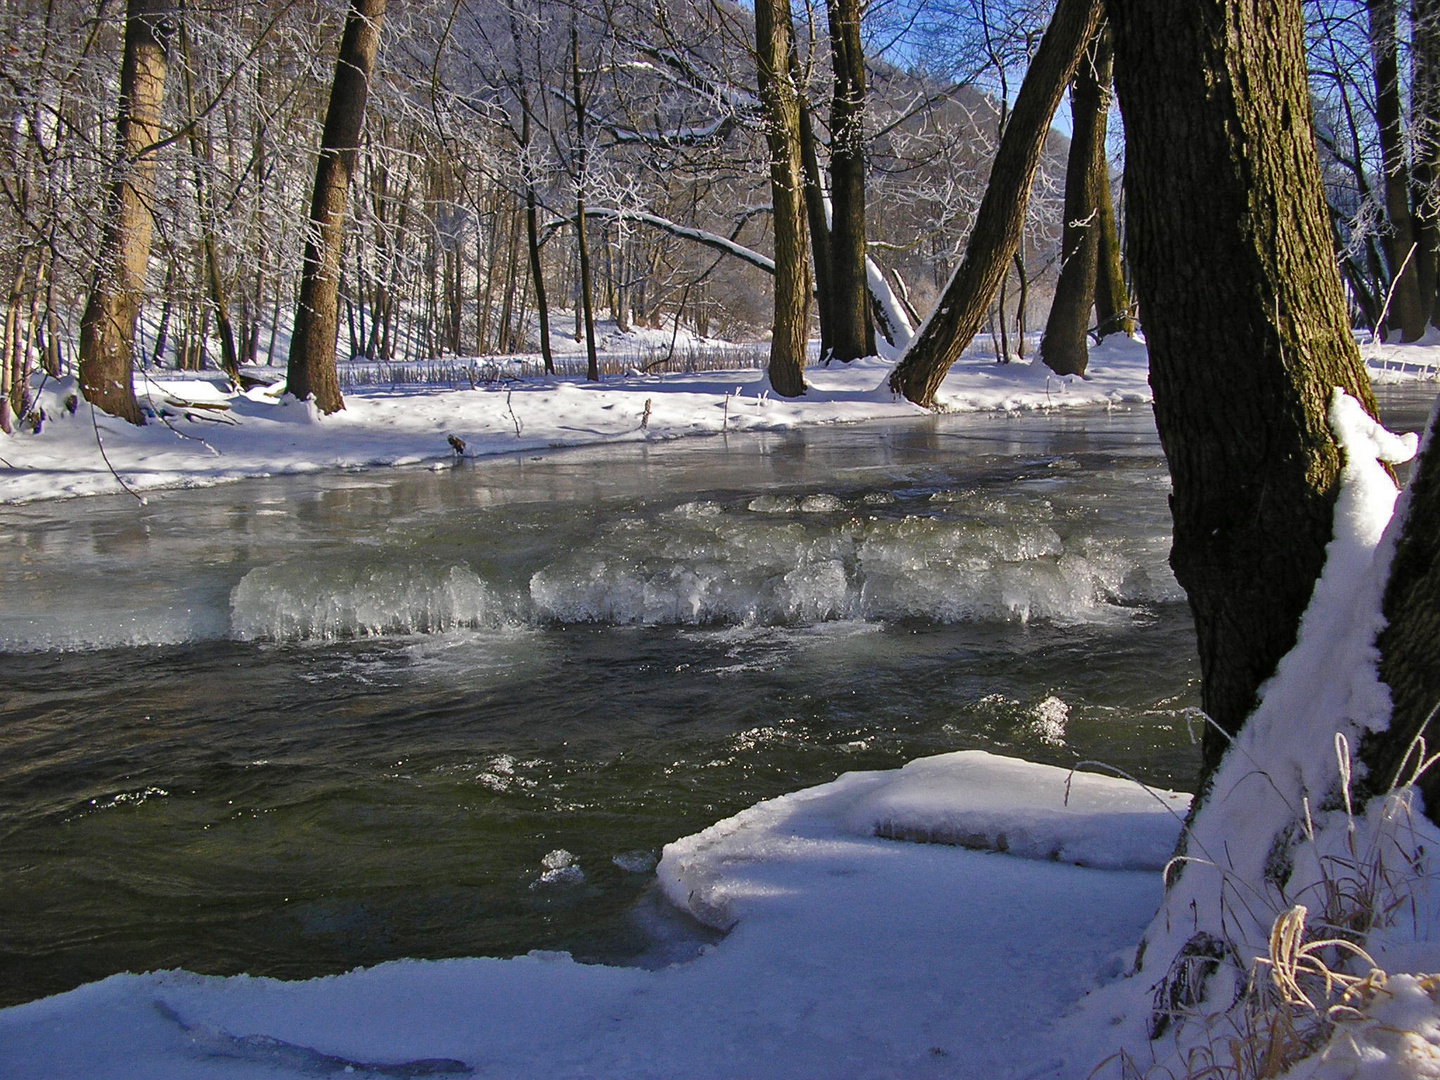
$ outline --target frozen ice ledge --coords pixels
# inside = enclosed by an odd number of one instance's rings
[[[761,803],[693,835],[666,846],[657,873],[667,899],[708,925],[727,931],[745,915],[748,903],[768,893],[765,872],[799,850],[837,836],[876,837],[946,844],[1104,870],[1161,870],[1172,855],[1192,798],[1189,794],[1145,786],[1128,779],[1040,764],[979,751],[961,751],[912,761],[900,770],[846,773],[832,782]]]

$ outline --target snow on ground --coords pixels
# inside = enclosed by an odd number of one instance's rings
[[[242,977],[222,979],[175,972],[115,976],[62,995],[0,1011],[0,1076],[37,1080],[78,1077],[194,1078],[327,1075],[639,1078],[895,1078],[1028,1076],[1063,1065],[1067,1049],[1048,1036],[1051,1021],[1101,980],[1116,976],[1161,894],[1149,847],[1173,845],[1187,796],[972,751],[922,760],[899,771],[848,774],[831,783],[761,804],[667,848],[657,873],[669,899],[730,933],[698,958],[655,971],[575,964],[566,954],[536,953],[509,960],[399,961],[340,976],[298,982]],[[880,823],[921,823],[937,837],[981,847],[1000,816],[1027,832],[1036,859],[957,846],[899,842],[874,836]],[[1113,869],[1083,869],[1069,861],[1093,862]]]
[[[1155,974],[1123,980],[1142,929],[1167,948],[1200,918],[1203,874],[1151,924],[1161,892],[1156,867],[1177,834],[1185,797],[974,752],[924,760],[888,773],[853,774],[755,807],[668,847],[656,876],[668,899],[728,934],[696,959],[657,970],[578,965],[564,954],[392,964],[302,983],[164,973],[118,975],[62,995],[0,1011],[0,1077],[224,1077],[329,1075],[646,1078],[1083,1077],[1123,1039],[1139,1040]],[[796,402],[774,398],[759,372],[523,382],[461,390],[414,387],[352,391],[336,417],[259,389],[236,397],[201,379],[147,382],[147,400],[169,420],[140,429],[63,408],[74,384],[50,381],[43,431],[0,441],[0,502],[116,491],[117,482],[100,453],[133,489],[206,484],[280,472],[450,462],[449,435],[464,441],[466,457],[556,446],[918,415],[884,388],[889,365],[874,361],[807,371],[812,390]],[[1308,616],[1298,655],[1264,694],[1272,713],[1299,691],[1314,691],[1285,710],[1308,724],[1372,699],[1364,684],[1374,591],[1366,570],[1384,517],[1372,463],[1361,469],[1336,550],[1357,577]],[[1038,366],[967,357],[950,372],[940,396],[949,409],[1030,409],[1149,400],[1143,345],[1122,341],[1093,351],[1090,379],[1059,379]],[[1279,819],[1313,786],[1324,748],[1299,739],[1285,797],[1241,798],[1233,807]],[[1434,374],[1440,346],[1365,347],[1377,379]],[[1379,1031],[1407,1008],[1435,1030],[1434,988],[1396,976],[1394,993],[1372,1012]],[[1254,953],[1265,920],[1232,909],[1208,918]],[[1393,458],[1395,448],[1340,407],[1336,424],[1347,438]],[[1243,762],[1217,779],[1217,790],[1260,791],[1266,778]],[[1270,846],[1223,855],[1252,878]],[[1435,961],[1436,951],[1395,940],[1388,955]],[[1313,644],[1330,628],[1351,626],[1334,652]],[[1254,738],[1286,743],[1291,734],[1260,722]],[[1224,850],[1223,837],[1200,833],[1191,848]],[[1296,865],[1313,877],[1315,855],[1296,848]],[[1399,1058],[1378,1050],[1382,1074]]]
[[[133,491],[220,483],[244,478],[330,469],[429,464],[443,468],[457,458],[448,439],[462,440],[466,457],[596,443],[646,440],[924,415],[924,411],[887,390],[888,363],[875,359],[807,369],[808,392],[800,399],[776,398],[760,370],[609,377],[596,384],[574,377],[501,382],[457,389],[421,385],[351,388],[343,411],[326,417],[309,405],[262,387],[232,396],[219,377],[154,372],[137,379],[137,394],[160,418],[140,430],[79,403],[73,415],[65,406],[76,390],[73,379],[46,379],[41,395],[45,418],[41,431],[0,440],[0,502],[119,492],[119,478]],[[1128,340],[1096,349],[1089,379],[1060,378],[1037,363],[996,364],[990,357],[965,357],[952,371],[941,390],[942,404],[955,410],[1018,410],[1149,401],[1144,347]]]
[[[1329,412],[1329,423],[1344,454],[1342,484],[1324,568],[1299,628],[1297,642],[1259,692],[1260,701],[1212,778],[1210,791],[1187,831],[1183,867],[1144,936],[1140,969],[1086,1003],[1073,1038],[1093,1045],[1092,1061],[1124,1045],[1148,1075],[1191,1075],[1207,1054],[1226,1061],[1232,1038],[1263,1045],[1270,1020],[1256,1022],[1254,988],[1294,958],[1272,928],[1289,919],[1318,959],[1359,982],[1375,963],[1383,970],[1440,972],[1440,901],[1433,852],[1440,849],[1440,831],[1418,811],[1418,796],[1405,776],[1389,794],[1352,809],[1347,788],[1366,732],[1386,730],[1390,719],[1390,692],[1379,678],[1376,636],[1385,624],[1380,609],[1400,519],[1391,519],[1399,492],[1384,465],[1408,461],[1417,451],[1416,435],[1395,436],[1372,419],[1355,399],[1336,388]],[[1299,983],[1317,1007],[1275,1009],[1324,1052],[1296,1073],[1334,1078],[1440,1076],[1440,980],[1397,976],[1389,990],[1383,974],[1337,1013],[1326,1013],[1338,989],[1302,974]],[[1332,938],[1351,938],[1367,951],[1321,947]],[[1102,1076],[1132,1076],[1114,1060]]]

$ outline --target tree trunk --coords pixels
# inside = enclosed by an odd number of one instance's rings
[[[890,376],[890,389],[923,406],[932,406],[944,376],[979,329],[1021,237],[1030,189],[1054,112],[1096,28],[1100,12],[1100,0],[1060,0],[1026,74],[993,163],[989,181],[962,259],[922,332],[918,334]]]
[[[584,327],[587,361],[587,381],[599,381],[599,375],[594,323],[591,271],[586,232],[585,203],[585,191],[588,180],[588,156],[586,143],[584,99],[581,92],[579,47],[577,26],[572,18],[571,29],[571,52],[576,121],[576,225],[580,283],[580,299],[583,307]]]
[[[1430,325],[1438,325],[1437,294],[1440,290],[1440,194],[1435,190],[1440,178],[1440,0],[1413,0],[1411,14],[1412,98],[1412,195],[1415,211],[1417,284],[1422,312]]]
[[[1367,0],[1370,40],[1376,87],[1376,115],[1384,175],[1385,208],[1390,228],[1385,237],[1393,294],[1387,325],[1400,327],[1403,340],[1412,342],[1423,334],[1426,321],[1419,294],[1414,223],[1409,204],[1410,195],[1401,121],[1401,91],[1399,83],[1396,35],[1396,8],[1394,0]]]
[[[328,415],[344,408],[335,361],[338,315],[337,294],[349,182],[356,165],[370,78],[378,48],[381,23],[387,0],[350,0],[324,128],[311,207],[299,297],[287,373],[288,390],[301,400],[313,396],[319,409]]]
[[[1095,302],[1098,336],[1102,339],[1112,333],[1121,332],[1131,337],[1136,331],[1121,261],[1121,247],[1111,193],[1108,160],[1097,192],[1099,199],[1099,228]]]
[[[816,149],[816,142],[808,104],[802,97],[798,101],[799,133],[802,171],[805,177],[804,197],[811,249],[820,339],[820,358],[827,362],[834,354],[834,337],[832,328],[836,322],[831,308],[835,300],[835,291],[831,278],[833,262],[830,219],[825,207],[825,190]],[[798,58],[792,50],[791,71],[796,84],[800,83]]]
[[[795,397],[805,393],[803,372],[806,356],[810,278],[806,256],[807,238],[803,202],[803,172],[800,157],[800,120],[799,97],[790,66],[793,33],[788,4],[782,0],[757,0],[755,14],[757,45],[757,72],[769,155],[775,246],[774,316],[768,370],[771,386],[780,396]]]
[[[1362,791],[1369,795],[1383,793],[1399,780],[1398,770],[1412,771],[1425,756],[1440,750],[1440,655],[1434,645],[1440,638],[1440,441],[1432,430],[1406,497],[1400,500],[1396,511],[1405,515],[1382,606],[1386,624],[1377,641],[1380,652],[1379,674],[1391,691],[1392,713],[1388,730],[1368,736],[1360,753],[1369,770]],[[1431,766],[1418,778],[1426,813],[1432,821],[1440,820],[1440,767]],[[1417,735],[1423,737],[1423,746],[1412,746]]]
[[[1108,165],[1105,144],[1113,52],[1108,30],[1102,27],[1079,65],[1071,87],[1072,133],[1066,172],[1061,270],[1040,348],[1040,359],[1059,375],[1084,375],[1088,362],[1088,332],[1100,254],[1100,188],[1108,189]]]
[[[833,357],[844,362],[875,354],[874,331],[869,316],[869,299],[866,270],[865,142],[864,123],[865,99],[865,59],[861,41],[859,0],[826,0],[834,78],[834,89],[831,107],[831,148],[830,161],[832,216],[830,235],[831,341]]]
[[[200,224],[205,261],[206,280],[215,312],[222,349],[222,367],[234,387],[240,386],[239,361],[219,259],[218,246],[215,235],[215,219],[205,175],[210,164],[208,148],[202,146],[201,133],[195,107],[189,50],[183,25],[180,32],[184,70],[184,88],[193,180],[195,185],[196,209]]]
[[[1329,539],[1341,460],[1325,419],[1332,388],[1341,386],[1373,411],[1373,397],[1348,324],[1326,215],[1311,127],[1300,0],[1210,0],[1158,5],[1145,0],[1110,0],[1116,40],[1115,77],[1126,128],[1129,253],[1144,313],[1157,424],[1172,476],[1174,531],[1171,565],[1187,593],[1197,627],[1204,709],[1222,732],[1236,732],[1255,704],[1257,689],[1293,644]],[[1201,766],[1207,776],[1226,746],[1224,734],[1207,727]]]
[[[121,75],[117,172],[107,194],[104,226],[92,285],[81,324],[79,378],[84,398],[104,411],[138,425],[145,423],[134,393],[131,369],[135,327],[143,299],[153,226],[151,211],[157,160],[153,145],[160,140],[160,122],[168,60],[167,52],[177,13],[172,0],[129,0],[127,7],[124,57]]]

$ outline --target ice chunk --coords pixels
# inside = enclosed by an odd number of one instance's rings
[[[463,565],[314,563],[300,561],[259,567],[247,573],[231,593],[231,630],[241,640],[326,640],[394,634],[437,633],[464,627],[501,626],[505,621],[504,605],[483,580]]]
[[[900,770],[847,773],[830,783],[770,800],[666,846],[656,876],[669,900],[707,925],[726,931],[743,915],[748,902],[762,899],[764,886],[745,868],[771,864],[819,850],[842,837],[874,837],[949,844],[1101,869],[1158,870],[1169,861],[1191,796],[1096,773],[1074,771],[976,751],[962,751],[913,761]]]
[[[539,879],[531,884],[532,889],[543,886],[574,886],[584,882],[585,877],[573,854],[566,849],[556,849],[545,855],[541,861],[543,871]]]
[[[624,872],[635,874],[642,874],[649,873],[656,866],[656,859],[653,853],[647,851],[637,850],[614,855],[611,861]]]

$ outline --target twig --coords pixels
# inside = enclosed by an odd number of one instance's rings
[[[89,402],[92,419],[92,425],[100,452],[107,467],[122,489],[136,499],[142,507],[147,505],[147,500],[130,487],[121,477],[111,462],[105,449],[95,413],[95,405]]]
[[[515,413],[511,404],[511,398],[513,390],[507,389],[506,404],[508,412],[515,428],[516,437],[520,438],[523,425],[517,414]]]
[[[1379,341],[1379,327],[1385,322],[1395,290],[1418,245],[1412,244],[1393,279],[1387,292],[1386,300],[1372,329],[1372,340]]]

